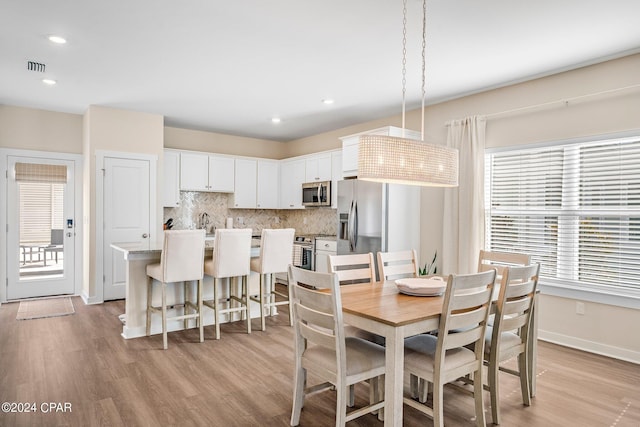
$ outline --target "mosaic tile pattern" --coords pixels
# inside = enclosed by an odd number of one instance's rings
[[[335,209],[327,208],[312,208],[301,210],[232,209],[227,206],[229,196],[225,193],[191,192],[183,191],[180,194],[180,207],[164,208],[164,223],[168,218],[173,218],[173,229],[190,229],[198,227],[201,215],[206,212],[209,216],[208,232],[212,232],[217,228],[224,228],[227,218],[233,218],[234,228],[252,228],[255,234],[260,234],[263,228],[296,228],[296,235],[335,235],[337,228],[337,214]]]

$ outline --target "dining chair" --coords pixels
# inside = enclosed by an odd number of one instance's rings
[[[484,347],[484,339],[490,308],[496,272],[492,271],[463,275],[449,275],[437,336],[423,334],[405,339],[404,371],[432,384],[432,408],[409,397],[403,397],[404,403],[432,417],[434,421],[434,426],[443,427],[443,384],[451,383],[466,375],[473,375],[475,380],[473,390],[475,405],[476,425],[486,426],[484,407],[482,379]],[[473,344],[473,350],[466,347]]]
[[[202,300],[202,305],[214,310],[215,334],[215,340],[220,339],[220,315],[240,312],[245,319],[247,333],[251,334],[251,319],[248,292],[248,280],[250,273],[251,243],[252,229],[220,229],[216,231],[213,254],[211,258],[204,262],[204,274],[213,278],[213,300]],[[220,308],[219,286],[222,279],[227,279],[228,304],[227,308]],[[240,278],[241,296],[235,295],[232,289],[231,278]],[[234,301],[237,305],[233,305]]]
[[[418,277],[419,275],[416,249],[411,250],[389,252],[378,252],[377,255],[378,265],[378,275],[381,281],[386,280],[398,279],[410,277]]]
[[[375,264],[373,254],[371,252],[363,254],[358,254],[336,255],[329,256],[329,267],[331,272],[335,273],[338,277],[340,285],[344,285],[351,284],[376,281]]]
[[[346,422],[380,409],[384,406],[383,392],[384,388],[385,350],[376,344],[356,337],[347,337],[344,332],[340,288],[336,273],[320,273],[303,269],[290,265],[288,273],[291,301],[293,306],[295,362],[293,403],[291,419],[291,426],[298,426],[305,396],[335,387],[336,393],[336,426],[344,426]],[[368,380],[371,391],[369,405],[347,413],[350,386]],[[307,383],[310,378],[316,378],[323,382],[310,387]]]
[[[514,252],[501,252],[480,250],[479,255],[478,268],[477,272],[487,271],[491,269],[496,269],[497,273],[496,280],[500,282],[505,267],[514,266],[525,266],[531,264],[531,257],[529,254]]]
[[[500,287],[500,291],[496,306],[493,326],[488,326],[485,335],[485,363],[488,367],[488,388],[491,396],[492,418],[494,424],[500,424],[499,391],[499,370],[520,377],[521,391],[524,405],[529,406],[531,401],[530,388],[531,379],[529,374],[534,371],[529,369],[531,352],[529,335],[531,329],[534,300],[537,287],[540,264],[534,264],[522,267],[508,267],[504,269]],[[509,369],[499,364],[516,356],[518,357],[518,370]]]
[[[205,237],[205,230],[175,230],[171,231],[165,231],[160,263],[146,265],[147,285],[146,336],[150,336],[151,328],[151,314],[161,312],[162,318],[163,349],[168,349],[167,336],[167,321],[174,320],[183,320],[185,330],[188,326],[188,319],[196,319],[196,323],[199,328],[200,342],[204,341],[203,324],[201,318],[202,289]],[[183,282],[183,302],[177,304],[173,302],[167,303],[167,284]],[[154,280],[161,284],[161,306],[153,305],[153,288]],[[197,281],[197,300],[195,304],[188,299],[189,291],[187,284],[192,281]],[[174,308],[183,306],[183,315],[167,316],[167,308]],[[191,308],[194,312],[188,313],[187,308]]]
[[[256,297],[250,297],[251,300],[260,304],[261,331],[266,330],[266,317],[265,312],[268,307],[270,313],[272,308],[282,305],[288,305],[290,325],[293,325],[292,315],[289,300],[289,295],[276,290],[273,278],[273,274],[287,272],[288,266],[292,263],[293,243],[295,233],[295,229],[291,228],[285,229],[263,229],[261,234],[260,255],[258,258],[252,258],[250,262],[250,270],[259,273],[260,277],[259,284],[259,295]],[[277,296],[281,300],[276,300]]]

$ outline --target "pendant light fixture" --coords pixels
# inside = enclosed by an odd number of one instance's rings
[[[458,151],[448,147],[425,142],[424,123],[426,68],[426,0],[423,0],[422,62],[422,116],[421,141],[407,138],[382,135],[363,135],[359,137],[358,166],[358,179],[381,182],[413,185],[443,187],[453,187],[458,186]],[[403,47],[402,80],[402,128],[404,137],[405,121],[406,83],[406,38],[407,16],[407,0],[403,0]]]

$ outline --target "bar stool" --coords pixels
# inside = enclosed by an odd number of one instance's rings
[[[242,312],[246,319],[247,334],[251,334],[251,320],[248,296],[248,278],[250,273],[251,241],[252,229],[218,229],[216,233],[212,258],[204,261],[204,274],[213,277],[213,300],[202,300],[203,305],[213,309],[215,322],[215,339],[220,339],[220,315]],[[229,305],[226,309],[219,308],[219,301],[218,286],[221,278],[230,280],[235,277],[241,277],[241,296],[232,295],[230,283],[228,287]],[[231,306],[232,301],[238,302],[240,306]],[[203,320],[201,316],[201,325]]]
[[[150,336],[151,326],[151,314],[155,312],[162,312],[163,349],[167,349],[167,320],[184,320],[184,329],[188,328],[188,319],[194,318],[199,328],[200,342],[203,342],[203,326],[200,315],[201,309],[205,235],[205,230],[175,230],[164,232],[164,240],[160,263],[147,265],[146,272],[148,277],[147,292],[146,335]],[[167,283],[175,283],[184,281],[184,302],[180,304],[170,304],[170,306],[183,306],[183,315],[167,317],[167,308],[166,293]],[[153,287],[154,279],[162,284],[162,306],[152,306]],[[188,300],[188,285],[189,281],[197,281],[197,305]],[[187,313],[187,307],[192,308],[196,313]]]
[[[292,308],[289,302],[289,296],[275,290],[273,279],[273,273],[285,273],[292,262],[293,244],[295,229],[290,228],[286,229],[263,229],[261,236],[260,258],[252,258],[250,264],[251,270],[260,274],[260,285],[258,297],[251,297],[251,300],[260,304],[261,329],[263,332],[266,329],[265,306],[271,311],[273,307],[281,305],[289,305],[289,315],[290,325],[293,326]],[[276,295],[286,300],[276,301]],[[268,292],[265,288],[267,284],[267,276],[269,277],[268,284]]]

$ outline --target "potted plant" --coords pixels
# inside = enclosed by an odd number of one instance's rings
[[[432,261],[430,263],[426,263],[423,268],[418,267],[419,276],[434,275],[437,273],[437,250],[434,254]]]

